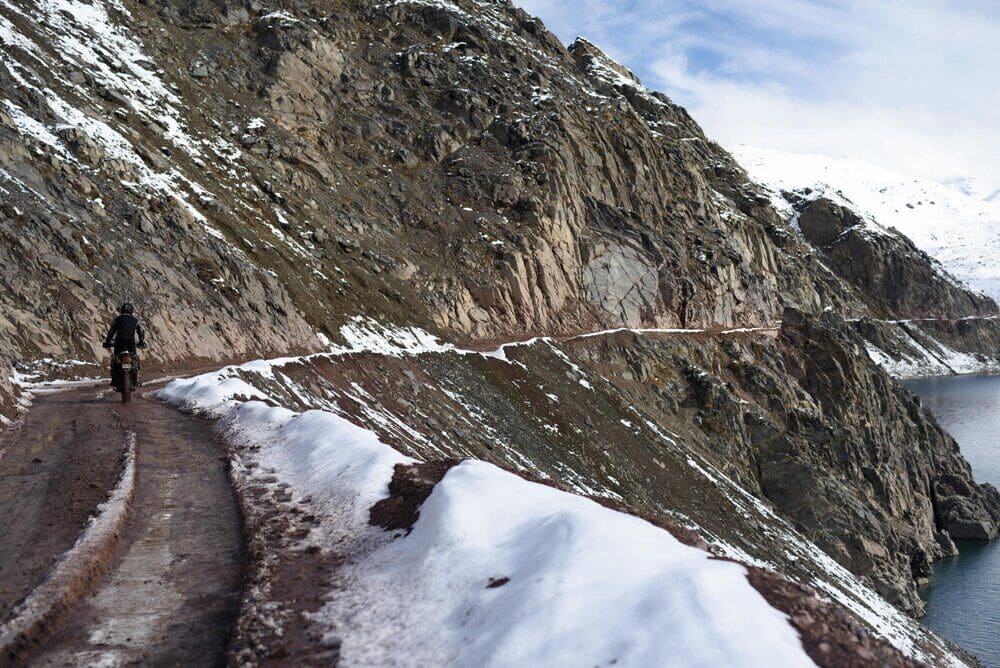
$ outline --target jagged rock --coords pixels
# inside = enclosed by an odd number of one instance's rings
[[[191,63],[189,67],[189,72],[192,78],[199,79],[207,78],[210,74],[209,68],[206,62],[198,60]]]
[[[815,316],[793,309],[786,310],[778,338],[771,343],[754,338],[696,341],[627,339],[593,350],[580,345],[574,349],[628,394],[630,404],[653,410],[675,429],[691,425],[683,434],[715,454],[717,465],[747,488],[756,491],[839,562],[857,574],[864,574],[887,599],[916,614],[924,607],[913,586],[927,577],[933,561],[954,554],[955,532],[984,539],[992,535],[1000,517],[1000,501],[991,485],[976,485],[953,440],[941,430],[919,402],[870,361],[864,353],[861,337],[835,315]]]
[[[936,491],[939,495],[940,512],[949,536],[953,538],[980,540],[991,540],[998,535],[997,525],[1000,518],[996,513],[991,513],[989,507],[978,502],[979,490],[974,488],[970,481],[954,476],[937,481]],[[982,492],[988,499],[995,500],[998,492],[990,485],[982,485]],[[958,492],[954,495],[949,495],[948,492]]]
[[[830,200],[821,198],[804,204],[799,212],[798,225],[806,239],[815,245],[825,248],[830,246],[846,231],[857,226],[864,226],[865,222],[857,213]]]
[[[617,317],[621,322],[639,322],[656,309],[658,293],[658,276],[655,265],[642,251],[628,245],[605,241],[592,250],[592,258],[583,268],[583,282],[588,300],[607,313]]]
[[[156,228],[148,217],[144,216],[139,219],[138,228],[145,234],[151,235],[156,232]]]
[[[957,556],[959,552],[954,542],[949,534],[945,530],[940,530],[934,535],[945,558],[950,557]]]
[[[865,299],[885,317],[910,318],[979,316],[997,314],[997,306],[991,298],[967,290],[907,238],[892,230],[881,229],[865,220],[850,208],[823,197],[811,200],[798,200],[792,196],[798,210],[798,224],[804,236],[823,253],[825,262],[840,276],[863,292]]]
[[[440,128],[431,131],[424,136],[423,141],[424,150],[427,158],[435,162],[441,162],[456,151],[462,146],[462,142],[452,135],[447,129]]]
[[[395,154],[395,159],[405,167],[411,169],[419,166],[420,160],[413,152],[406,149],[399,149]]]

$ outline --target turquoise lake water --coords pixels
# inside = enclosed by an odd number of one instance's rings
[[[970,541],[958,541],[959,557],[935,563],[933,581],[920,593],[929,606],[923,622],[940,635],[957,643],[978,656],[988,668],[1000,668],[1000,540],[989,543]],[[905,383],[935,415],[939,422],[959,443],[963,453],[972,466],[977,482],[990,482],[1000,487],[1000,376],[959,376],[914,380]]]

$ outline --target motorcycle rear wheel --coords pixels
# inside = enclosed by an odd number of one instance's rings
[[[121,387],[122,403],[129,403],[131,398],[132,389],[132,375],[130,370],[123,369],[121,372]]]

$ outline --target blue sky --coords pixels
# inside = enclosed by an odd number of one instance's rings
[[[744,143],[783,150],[854,156],[891,169],[942,180],[971,175],[990,187],[1000,187],[1000,3],[977,0],[699,0],[515,0],[521,7],[538,16],[567,43],[582,34],[628,66],[649,86],[661,90],[688,108],[711,136],[723,143]]]

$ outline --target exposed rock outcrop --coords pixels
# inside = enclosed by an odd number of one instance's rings
[[[95,360],[108,308],[126,298],[137,303],[150,329],[151,356],[172,364],[314,350],[350,316],[364,313],[384,322],[421,324],[451,340],[478,341],[619,327],[711,327],[783,323],[779,338],[579,341],[567,345],[608,376],[610,389],[593,404],[551,406],[549,432],[517,412],[527,395],[546,405],[544,378],[566,385],[566,367],[539,355],[541,383],[498,392],[465,368],[448,372],[480,392],[480,408],[517,449],[553,477],[565,476],[582,489],[604,489],[647,511],[679,508],[734,540],[753,541],[695,502],[705,489],[680,489],[682,458],[668,477],[662,470],[665,428],[676,430],[732,478],[765,499],[842,563],[909,611],[920,610],[912,583],[961,536],[995,537],[1000,503],[993,488],[976,486],[955,445],[909,395],[871,364],[860,339],[838,317],[984,316],[997,306],[948,280],[904,239],[892,233],[872,234],[839,205],[816,200],[802,206],[797,234],[725,151],[709,140],[687,113],[584,40],[566,48],[537,21],[505,1],[385,2],[294,0],[276,11],[229,0],[85,4],[0,0],[3,46],[0,60],[0,359],[14,361],[50,356]],[[452,416],[450,454],[520,460]],[[1000,339],[983,325],[941,325],[939,336],[972,338],[985,350]],[[649,413],[659,432],[636,433],[623,400]],[[597,444],[582,437],[602,412],[615,416]],[[399,389],[373,380],[372,394]]]
[[[992,316],[981,318],[935,319],[881,321],[864,318],[852,323],[852,327],[864,338],[870,355],[884,368],[898,378],[911,378],[940,375],[1000,372],[1000,321]]]
[[[969,316],[996,315],[998,306],[988,297],[971,291],[946,273],[941,266],[901,234],[878,226],[865,219],[844,203],[838,203],[827,197],[803,198],[791,194],[797,213],[797,224],[805,239],[821,251],[825,263],[839,276],[862,292],[865,300],[882,317],[905,318],[959,318]]]
[[[718,466],[748,489],[757,490],[844,566],[868,578],[874,587],[903,608],[917,613],[923,608],[914,585],[928,575],[930,563],[954,552],[949,538],[994,536],[1000,519],[1000,499],[992,485],[977,485],[954,440],[942,431],[919,401],[864,356],[863,339],[849,331],[835,315],[819,318],[789,309],[774,344],[764,337],[751,342],[734,336],[697,341],[623,336],[623,343],[581,348],[607,376],[628,391],[635,405],[662,412],[662,420],[710,452]]]

